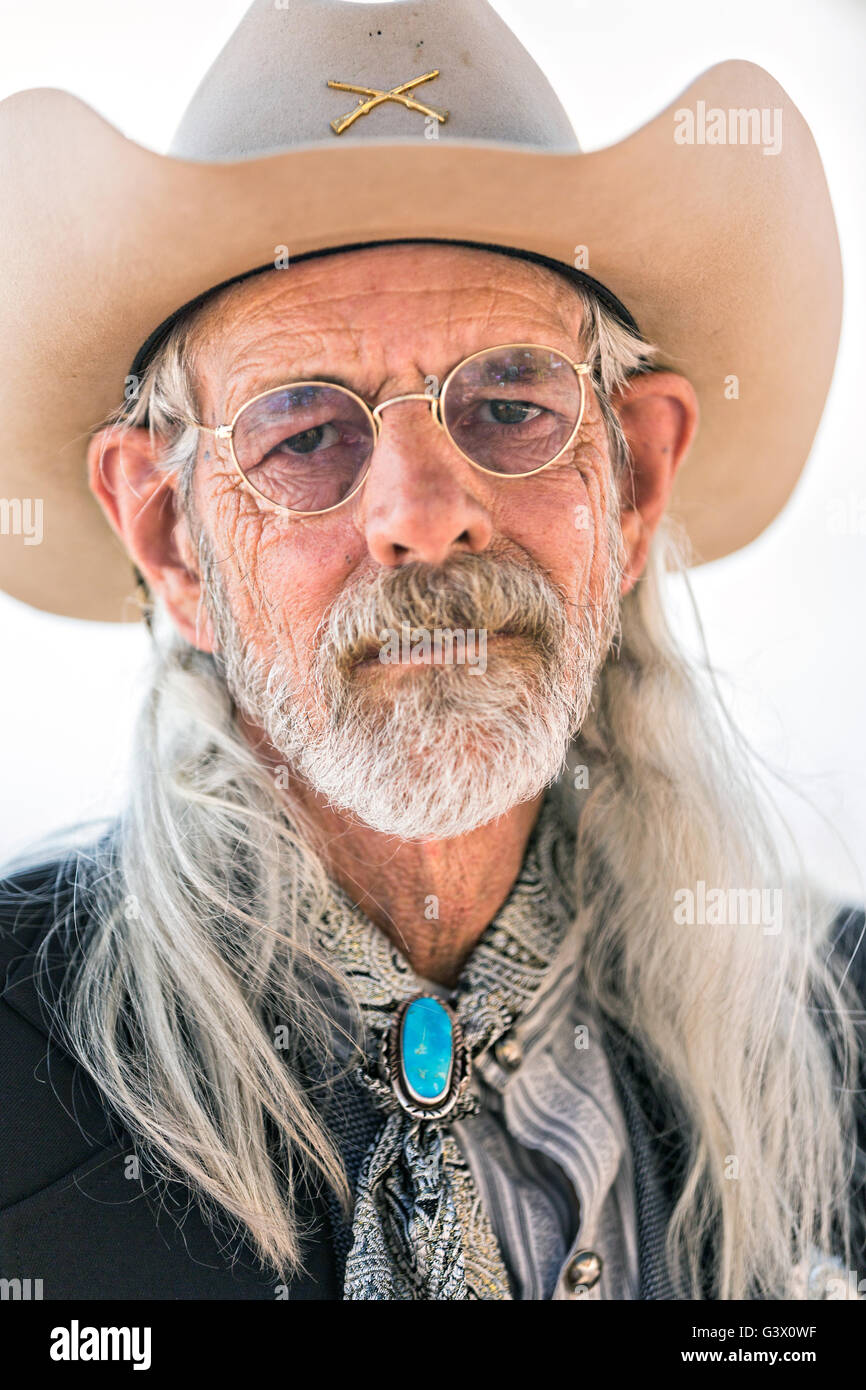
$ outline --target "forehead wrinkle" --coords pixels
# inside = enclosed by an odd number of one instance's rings
[[[401,282],[369,283],[362,272],[353,283],[344,288],[336,287],[320,263],[316,279],[322,280],[322,291],[286,278],[291,271],[269,272],[281,278],[264,285],[253,282],[233,287],[222,304],[210,307],[204,327],[229,324],[235,329],[273,311],[275,298],[283,296],[279,312],[293,323],[298,316],[301,322],[292,330],[301,333],[308,331],[311,318],[319,331],[350,331],[356,319],[356,299],[373,295],[380,301],[399,300],[401,307],[404,296],[423,292],[432,303],[439,299],[446,305],[456,297],[452,284],[437,284],[420,291],[417,267]],[[526,301],[531,312],[538,312],[540,299],[549,301],[548,307],[564,319],[580,307],[580,301],[566,280],[545,268],[518,261],[509,263],[507,282],[498,284],[488,271],[459,284],[457,296],[462,302],[466,295],[480,292],[484,296],[518,301],[513,312],[520,312],[520,301]],[[287,287],[298,294],[298,299],[283,295]],[[530,282],[524,287],[517,283],[522,277]],[[255,299],[249,300],[253,285],[256,291]],[[333,325],[326,322],[330,317],[336,321]]]
[[[287,357],[313,355],[320,347],[322,335],[328,331],[327,326],[310,321],[308,304],[280,304],[278,321],[273,321],[275,285],[265,286],[266,294],[258,284],[255,299],[250,296],[251,284],[243,284],[226,291],[203,309],[192,339],[192,361],[197,378],[207,375],[212,385],[221,382],[223,396],[228,391],[234,395],[233,385],[261,370],[259,359],[272,350]],[[266,331],[256,337],[255,328],[263,320]],[[286,275],[283,270],[273,274]]]
[[[273,270],[222,291],[200,311],[199,324],[202,338],[208,337],[208,329],[225,321],[268,311],[288,287],[291,297],[284,298],[283,311],[334,311],[346,318],[342,305],[348,300],[373,293],[383,300],[417,290],[422,276],[415,257],[407,264],[399,249],[382,249],[350,253],[355,276],[345,288],[339,287],[339,265],[346,260],[341,254],[285,270]],[[460,277],[460,295],[478,290],[528,299],[535,308],[538,298],[551,300],[558,308],[569,302],[577,308],[579,301],[569,281],[554,271],[531,262],[463,248],[449,248],[445,272],[436,268],[443,255],[440,248],[428,248],[424,266],[433,268],[434,284],[425,291],[429,296],[451,295],[457,271],[469,265],[473,274]],[[338,277],[333,274],[333,261],[338,264]]]
[[[302,335],[293,335],[288,338],[281,332],[274,332],[250,345],[238,344],[238,350],[225,364],[223,379],[228,405],[238,404],[258,392],[297,378],[333,374],[336,366],[345,367],[345,361],[335,362],[334,353],[328,353],[321,333],[310,330]],[[330,373],[315,366],[318,361],[331,363]]]
[[[248,397],[294,377],[338,376],[372,402],[391,384],[449,369],[462,357],[496,343],[545,339],[551,346],[571,352],[579,340],[581,302],[571,286],[550,270],[521,262],[507,284],[493,290],[488,277],[460,285],[458,293],[450,286],[429,289],[431,319],[442,315],[442,353],[436,347],[435,360],[421,360],[427,353],[419,354],[411,365],[387,362],[387,325],[358,325],[357,300],[374,295],[378,301],[397,300],[402,309],[407,294],[420,293],[416,285],[373,285],[363,282],[335,291],[321,265],[317,266],[322,293],[306,291],[301,303],[284,297],[284,280],[256,286],[255,298],[249,296],[251,285],[235,286],[223,303],[209,307],[199,344],[215,353],[227,403],[234,409]],[[259,323],[270,320],[270,330],[251,346],[246,340]],[[369,358],[377,359],[381,375],[374,381]],[[564,342],[552,341],[548,326],[562,334]],[[283,357],[286,370],[274,372],[273,362]],[[339,335],[339,352],[333,352],[329,340]],[[513,282],[522,274],[533,283],[522,286]],[[477,301],[473,310],[465,308],[469,296]],[[524,313],[537,326],[529,330]],[[276,270],[272,274],[284,277],[290,272]],[[458,336],[463,345],[455,351]],[[303,291],[295,282],[291,289]]]

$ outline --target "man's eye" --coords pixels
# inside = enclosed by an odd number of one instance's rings
[[[317,450],[320,446],[329,447],[339,439],[339,433],[330,423],[306,429],[283,440],[272,452],[278,454],[308,454]]]
[[[511,400],[494,400],[484,401],[481,407],[481,417],[483,421],[506,425],[522,424],[543,414],[542,408],[527,402]]]

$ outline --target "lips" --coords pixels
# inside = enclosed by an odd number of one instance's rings
[[[404,664],[401,660],[396,662],[380,663],[379,655],[383,648],[383,644],[379,642],[374,643],[370,642],[364,645],[351,661],[352,666],[373,664]],[[477,633],[483,631],[486,635],[485,640],[496,638],[517,638],[524,637],[528,634],[513,627],[504,627],[492,631],[483,628],[473,630]],[[445,664],[434,661],[419,661],[411,664]],[[455,628],[451,629],[442,628],[438,630],[464,631],[468,629]],[[413,628],[413,632],[425,631],[423,628]]]

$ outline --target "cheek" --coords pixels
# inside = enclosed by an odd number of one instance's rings
[[[266,659],[279,657],[301,675],[309,667],[315,648],[315,634],[329,606],[339,594],[353,563],[350,538],[332,523],[326,525],[314,519],[296,522],[231,496],[218,510],[217,539],[218,553],[227,557],[221,568],[241,632],[254,651]]]
[[[550,472],[519,483],[513,495],[505,498],[498,519],[502,535],[520,546],[542,567],[553,583],[574,599],[592,594],[604,573],[608,558],[607,529],[608,500],[598,470],[571,467],[568,471]]]

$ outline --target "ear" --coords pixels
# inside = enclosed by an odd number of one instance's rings
[[[90,441],[87,458],[90,485],[109,522],[147,582],[151,591],[162,598],[173,620],[185,639],[201,651],[213,651],[214,643],[211,622],[201,601],[202,593],[195,560],[195,550],[186,519],[178,514],[175,478],[167,476],[158,466],[159,439],[153,439],[148,429],[110,427],[97,433]]]
[[[668,505],[676,473],[687,453],[697,428],[699,413],[696,393],[687,379],[673,372],[662,371],[637,375],[613,396],[612,402],[622,425],[632,456],[632,463],[622,480],[620,493],[621,525],[626,557],[621,589],[624,596],[631,589],[643,571],[652,537]]]

